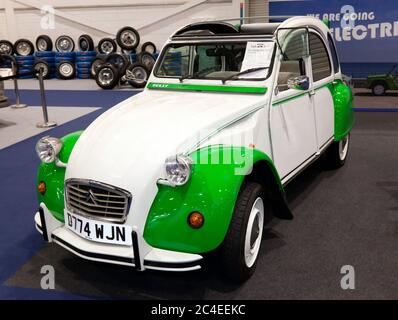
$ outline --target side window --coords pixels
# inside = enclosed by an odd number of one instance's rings
[[[303,57],[308,54],[307,43],[307,38],[303,36],[302,30],[297,30],[291,32],[287,37],[286,42],[283,46],[283,48],[285,55],[284,59],[281,62],[278,79],[278,87],[279,91],[284,91],[288,90],[288,80],[306,74]]]
[[[335,45],[330,35],[328,35],[329,46],[331,51],[332,59],[334,68],[334,72],[337,73],[341,70],[340,69],[339,61]]]
[[[310,51],[312,62],[312,66],[314,83],[328,77],[332,74],[331,64],[327,50],[321,38],[317,35],[311,32],[309,37],[310,43]]]

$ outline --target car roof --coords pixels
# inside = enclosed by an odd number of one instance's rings
[[[216,37],[237,37],[256,36],[273,37],[278,29],[283,28],[288,28],[309,27],[315,29],[326,38],[329,30],[325,23],[315,17],[305,16],[298,16],[289,18],[282,22],[258,23],[254,23],[238,25],[234,25],[225,21],[206,21],[190,24],[176,31],[170,38],[174,40],[192,38],[198,39]],[[272,17],[269,18],[272,22]]]

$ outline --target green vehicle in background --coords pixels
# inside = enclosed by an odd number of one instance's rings
[[[394,66],[391,71],[386,74],[382,75],[374,75],[368,76],[367,81],[366,87],[372,90],[373,95],[378,96],[386,95],[385,94],[387,90],[398,90],[398,82],[397,65],[394,65]]]

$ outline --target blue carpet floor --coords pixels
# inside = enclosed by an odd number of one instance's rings
[[[137,92],[103,91],[94,92],[90,91],[48,91],[47,96],[47,103],[51,106],[67,106],[100,107],[101,109],[39,135],[30,138],[0,151],[0,213],[1,217],[0,232],[0,299],[34,299],[49,298],[58,299],[85,298],[57,292],[9,287],[2,285],[13,274],[31,257],[43,246],[43,242],[34,227],[33,218],[38,206],[35,191],[35,179],[39,162],[34,150],[36,141],[42,136],[49,135],[59,137],[74,131],[86,128],[92,121],[109,108],[135,94]],[[29,105],[40,105],[40,99],[38,91],[21,90],[21,100]],[[6,91],[6,95],[13,99],[13,91]]]

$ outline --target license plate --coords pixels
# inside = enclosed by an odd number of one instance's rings
[[[121,225],[92,220],[67,212],[67,220],[65,224],[70,230],[82,237],[89,240],[103,243],[124,245],[131,246],[132,244],[132,236],[131,238],[132,228],[129,226]]]

